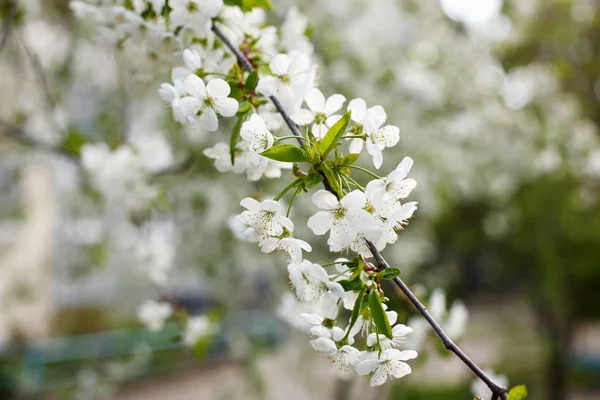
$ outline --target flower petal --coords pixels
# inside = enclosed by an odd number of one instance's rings
[[[229,84],[222,79],[219,78],[209,81],[206,87],[206,91],[210,97],[214,98],[221,97],[227,97],[231,90]]]
[[[190,75],[184,80],[183,85],[187,93],[192,96],[199,98],[204,98],[206,95],[206,86],[204,82],[201,78],[194,74],[195,75]]]
[[[308,219],[307,226],[312,230],[315,235],[323,235],[330,229],[333,224],[333,216],[330,212],[324,211],[320,211],[315,214]]]
[[[238,101],[232,98],[226,97],[222,97],[214,99],[215,105],[216,110],[224,117],[230,117],[234,116],[237,111],[239,106]],[[213,82],[212,80],[209,84]]]
[[[312,202],[318,207],[325,210],[330,210],[334,209],[338,207],[339,203],[336,197],[331,193],[325,190],[321,189],[316,192],[312,197]]]
[[[369,360],[364,360],[357,364],[356,369],[357,374],[360,375],[366,375],[377,369],[379,365],[379,361],[376,359],[367,359]]]
[[[315,350],[323,352],[330,352],[338,350],[335,344],[331,339],[320,337],[320,338],[310,341],[311,345]]]
[[[325,100],[324,96],[320,90],[316,88],[312,88],[305,96],[305,101],[308,106],[310,110],[316,113],[324,112],[325,106]]]
[[[279,54],[274,57],[270,63],[270,68],[272,73],[276,75],[282,75],[288,72],[290,64],[289,57],[285,54]]]
[[[215,111],[211,108],[206,108],[199,118],[200,123],[205,130],[212,131],[216,131],[218,128],[218,118]]]
[[[293,121],[297,124],[302,126],[305,125],[309,124],[313,122],[315,118],[314,114],[310,111],[305,109],[301,109],[294,113],[291,117]]]
[[[350,101],[347,108],[348,111],[351,111],[351,119],[356,122],[361,123],[365,117],[366,111],[366,103],[364,99],[360,98],[357,98]]]
[[[339,94],[335,94],[331,96],[327,99],[327,100],[324,107],[324,111],[326,115],[330,115],[341,109],[341,108],[346,100],[346,99],[343,95]]]

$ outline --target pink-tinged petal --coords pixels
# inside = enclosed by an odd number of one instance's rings
[[[250,118],[250,122],[254,125],[259,133],[265,133],[267,130],[265,123],[261,116],[257,114],[253,114]]]
[[[216,79],[210,80],[206,86],[206,91],[210,97],[214,98],[221,97],[227,97],[231,90],[229,84],[222,79],[218,78]]]
[[[324,112],[325,104],[325,100],[324,96],[320,90],[316,88],[312,88],[306,95],[304,99],[310,110],[316,113]]]
[[[369,359],[359,362],[356,366],[356,371],[358,375],[366,375],[372,372],[376,369],[377,369],[379,365],[379,361],[376,359]]]
[[[204,82],[201,78],[196,75],[190,75],[184,80],[183,84],[186,91],[189,95],[199,98],[204,98],[206,95],[206,86]]]
[[[360,154],[361,152],[364,144],[364,140],[359,138],[360,139],[352,139],[349,148],[349,153]]]
[[[305,109],[301,109],[294,113],[291,117],[293,121],[297,124],[302,126],[307,125],[313,122],[315,117],[313,113],[310,111]]]
[[[226,97],[223,97],[214,99],[216,110],[224,117],[231,117],[235,115],[237,111],[239,106],[238,101],[232,98]]]
[[[330,115],[341,109],[346,99],[343,95],[339,94],[334,94],[327,99],[325,103],[324,110],[326,115]]]
[[[261,209],[261,203],[255,199],[248,197],[241,200],[240,205],[248,210],[253,211],[257,211]]]
[[[350,101],[347,108],[348,111],[351,111],[351,119],[356,122],[360,123],[364,120],[366,113],[366,104],[363,98],[357,98]]]
[[[330,229],[333,224],[333,215],[329,212],[325,211],[321,211],[310,217],[306,225],[312,230],[315,235],[323,235]]]
[[[323,352],[330,352],[338,350],[334,342],[330,339],[321,337],[321,338],[316,339],[311,341],[311,345],[315,350]]]
[[[325,190],[321,189],[316,192],[312,197],[312,202],[318,207],[325,210],[330,210],[334,209],[338,207],[339,203],[336,197],[331,193]]]
[[[218,118],[215,112],[212,108],[206,108],[200,117],[199,121],[203,128],[209,131],[216,131],[218,128]]]
[[[345,195],[340,201],[340,204],[345,208],[349,210],[356,210],[364,208],[366,204],[366,197],[364,193],[358,190],[355,190]]]
[[[270,68],[272,73],[276,75],[281,75],[286,74],[289,68],[290,64],[290,60],[286,54],[279,54],[274,57],[270,63]]]
[[[191,117],[195,116],[201,107],[201,102],[195,97],[187,96],[179,99],[179,109],[185,117]]]

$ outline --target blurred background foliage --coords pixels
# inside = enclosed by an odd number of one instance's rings
[[[582,178],[579,165],[568,162],[566,144],[557,151],[567,160],[551,171],[519,179],[510,195],[500,200],[490,192],[471,196],[457,195],[452,187],[436,186],[420,181],[417,190],[425,187],[436,196],[437,212],[416,215],[408,230],[426,231],[428,255],[406,268],[415,282],[446,287],[451,298],[463,298],[470,308],[484,306],[504,340],[495,369],[507,374],[512,384],[527,383],[532,399],[600,399],[600,269],[600,188],[597,178]],[[533,64],[547,66],[560,84],[559,94],[573,100],[578,111],[600,131],[600,1],[592,0],[505,0],[502,11],[518,34],[492,45],[492,51],[507,73]],[[207,289],[209,299],[189,301],[218,303],[230,318],[239,311],[239,303],[251,309],[272,308],[286,280],[276,273],[263,271],[247,280],[248,272],[240,265],[254,249],[238,250],[229,229],[215,229],[208,235],[195,235],[198,226],[184,223],[190,214],[182,211],[173,218],[181,227],[187,244],[180,255],[180,262],[202,271],[219,290]],[[164,178],[172,209],[185,208],[194,214],[211,208],[225,196],[230,196],[207,229],[222,224],[227,207],[239,196],[225,193],[207,194],[204,188],[222,179],[196,146],[193,162],[184,176]],[[53,318],[53,336],[77,335],[140,326],[131,314],[131,305],[122,313],[101,306],[81,307],[59,311]],[[98,137],[117,142],[116,132],[124,131],[126,90],[111,91],[109,99],[100,97],[94,125],[81,127],[74,124],[66,129],[90,140]],[[441,399],[469,399],[470,391],[466,384],[438,385],[407,379],[395,384],[389,398],[394,400]],[[329,72],[336,69],[335,59],[347,55],[343,45],[336,42],[320,19],[310,19],[320,6],[297,4],[309,17],[309,31]],[[0,183],[3,219],[18,218],[21,213],[14,185],[19,170],[5,167]],[[107,251],[105,242],[81,250],[71,271],[73,275],[102,267]],[[44,17],[65,26],[72,36],[79,34],[65,0],[44,1]],[[438,108],[424,108],[421,122],[436,121],[439,115],[451,114],[477,103],[477,99],[463,102],[457,94]],[[537,102],[531,102],[518,111],[533,120],[543,139],[545,129],[552,131],[552,114]],[[430,29],[429,23],[442,23],[457,35],[469,36],[463,24],[450,20],[437,11],[436,17],[422,18],[424,24],[410,29]],[[67,62],[57,68],[51,77],[58,98],[69,90],[71,76]],[[17,359],[6,356],[0,368],[4,388],[14,386]],[[438,4],[423,6],[417,1],[396,1],[406,13],[427,13]],[[97,210],[93,193],[73,200],[75,212]],[[276,337],[258,335],[258,339],[248,341],[249,354],[262,352]],[[358,79],[372,77],[368,60],[354,65],[349,75]],[[528,337],[526,345],[540,349],[530,361],[527,351],[520,360],[519,345],[510,342],[521,343],[520,337]],[[172,124],[164,122],[167,131],[179,136],[173,142],[176,149],[189,146]],[[592,325],[593,346],[582,347],[579,333]],[[390,72],[377,75],[377,84],[384,88],[396,78]],[[413,107],[396,98],[398,119]],[[14,151],[13,142],[1,140],[3,155]],[[11,5],[7,0],[0,3],[0,18],[4,19]],[[402,298],[396,297],[400,315],[410,315]],[[18,26],[27,16],[21,7],[13,23]],[[239,277],[240,287],[222,285],[233,276]],[[403,255],[399,249],[392,257],[403,268]],[[154,353],[153,365],[169,364]],[[18,339],[10,354],[21,356]],[[240,194],[253,190],[248,185],[235,188]],[[571,134],[568,128],[560,133],[567,143]],[[252,370],[251,356],[240,362]],[[82,362],[68,371],[73,374],[86,363]],[[24,120],[26,116],[15,115],[12,122]],[[334,8],[347,6],[342,2],[332,2]],[[210,245],[211,253],[197,251]],[[521,315],[533,316],[521,324]],[[514,140],[515,153],[522,142]],[[266,282],[279,281],[276,289]],[[262,266],[264,258],[251,262]],[[383,103],[391,92],[381,94]],[[172,358],[183,357],[177,349]],[[485,181],[487,176],[471,171]],[[435,159],[436,153],[421,157]],[[228,259],[222,255],[237,252]],[[374,86],[368,79],[363,85]],[[379,100],[372,94],[371,103]],[[266,262],[267,269],[276,263]],[[440,128],[433,122],[430,129]],[[370,7],[386,7],[373,3]]]

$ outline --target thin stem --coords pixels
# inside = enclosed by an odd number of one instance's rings
[[[240,64],[249,72],[256,70],[250,61],[222,32],[213,22],[212,30],[216,35],[235,56]],[[292,120],[276,96],[270,96],[269,98],[283,118],[286,124],[292,132],[301,146],[304,145],[303,137],[296,124]]]
[[[289,136],[275,137],[274,138],[277,142],[281,140],[290,139],[297,139],[297,136],[293,135],[287,135]]]
[[[350,183],[351,183],[359,189],[364,192],[365,190],[366,189],[355,181],[355,180],[348,176],[342,175],[346,179],[350,181]]]
[[[423,305],[404,283],[400,278],[396,277],[394,282],[423,316],[432,327],[444,344],[446,348],[456,354],[488,387],[500,400],[506,400],[507,396],[507,389],[502,387],[497,384],[484,372],[457,346],[451,340],[429,313]],[[234,54],[240,63],[246,70],[251,71],[255,69],[250,62],[242,52],[228,40],[226,36],[213,24],[212,29],[215,33]],[[302,136],[299,131],[297,126],[291,119],[279,101],[275,96],[269,97],[286,122],[293,134],[298,137],[299,143],[303,144]],[[390,268],[379,252],[370,241],[365,241],[377,263],[379,270]],[[346,167],[357,169],[369,174],[378,179],[382,179],[370,171],[359,167],[347,165]],[[325,178],[323,184],[327,190],[337,196]]]
[[[8,39],[11,27],[12,22],[15,18],[18,4],[18,0],[12,0],[11,2],[10,9],[8,13],[4,22],[4,27],[2,32],[2,36],[0,38],[0,53],[6,45]]]
[[[506,400],[507,396],[507,389],[498,385],[453,342],[443,330],[437,322],[431,315],[427,309],[417,298],[400,278],[396,277],[393,281],[426,320],[444,344],[445,348],[456,354],[467,367],[473,371],[477,377],[483,381],[499,400]],[[389,264],[383,258],[372,242],[366,241],[368,247],[376,261],[379,270],[390,268]]]
[[[286,213],[286,217],[289,217],[289,215],[291,211],[292,206],[297,195],[302,191],[302,187],[300,185],[294,193],[290,201],[290,203],[287,209]]]
[[[341,139],[361,139],[364,137],[361,135],[345,135],[340,138]]]
[[[334,261],[335,262],[324,263],[326,264],[321,264],[322,267],[325,267],[333,265],[340,264],[346,265],[353,264],[352,262]]]
[[[341,165],[340,167],[355,169],[368,174],[375,178],[376,179],[381,179],[383,178],[379,176],[365,168],[353,165]]]
[[[276,201],[278,201],[286,193],[292,188],[302,181],[301,177],[291,182],[287,185],[284,188],[273,200]]]

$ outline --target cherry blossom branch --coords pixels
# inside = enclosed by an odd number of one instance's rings
[[[2,36],[0,38],[0,53],[6,45],[8,39],[11,27],[12,22],[16,15],[17,8],[18,4],[18,0],[12,0],[10,6],[7,16],[4,23],[4,27],[2,32]]]
[[[480,379],[486,384],[493,394],[492,400],[506,400],[508,391],[507,389],[497,384],[454,343],[443,330],[427,309],[400,278],[396,277],[394,282],[417,309],[430,325],[442,341],[447,350],[452,352]],[[240,64],[249,72],[256,70],[250,61],[222,32],[214,23],[212,29],[217,36],[235,56]],[[302,136],[297,126],[291,119],[286,111],[279,101],[274,95],[269,97],[293,134],[297,137],[300,144],[303,145]],[[369,249],[377,263],[377,268],[381,270],[391,268],[376,248],[373,243],[367,240],[366,242]],[[325,176],[323,182],[326,189],[337,197],[339,197],[329,184]]]
[[[473,371],[477,377],[483,381],[493,393],[492,400],[506,400],[507,396],[507,389],[497,384],[476,364],[465,354],[463,350],[452,341],[437,322],[431,315],[427,309],[400,278],[396,277],[393,281],[430,325],[442,341],[446,349],[456,354],[467,367]],[[387,268],[391,268],[381,254],[376,248],[372,242],[366,241],[368,247],[376,261],[378,270],[382,270]]]

